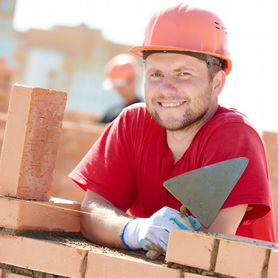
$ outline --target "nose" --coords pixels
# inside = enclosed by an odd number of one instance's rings
[[[169,78],[164,78],[161,83],[160,86],[160,92],[168,95],[171,94],[175,94],[177,92],[177,88],[176,87],[173,83]]]

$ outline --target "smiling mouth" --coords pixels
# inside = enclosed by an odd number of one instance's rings
[[[158,102],[158,104],[164,108],[175,108],[180,106],[184,104],[185,103],[187,102],[185,101],[182,101],[178,102]]]

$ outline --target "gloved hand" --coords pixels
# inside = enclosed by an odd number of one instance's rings
[[[151,250],[155,250],[165,252],[167,248],[169,235],[170,230],[197,230],[201,228],[199,221],[194,217],[185,215],[174,209],[168,207],[164,207],[158,211],[148,218],[136,218],[131,221],[127,223],[123,230],[122,237],[123,244],[129,249],[134,250],[138,249]]]

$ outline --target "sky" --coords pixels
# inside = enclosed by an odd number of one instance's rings
[[[237,0],[189,0],[185,2],[211,10],[219,15],[228,30],[230,51],[233,64],[233,68],[227,79],[224,90],[221,94],[220,103],[228,107],[236,108],[248,116],[251,121],[259,130],[278,131],[278,41],[278,0],[255,0],[251,1]],[[145,28],[152,14],[158,10],[182,2],[174,0],[45,0],[17,0],[15,15],[14,26],[17,30],[22,31],[32,28],[48,29],[55,25],[68,25],[73,26],[83,23],[92,28],[100,29],[105,37],[112,41],[132,45],[139,45],[143,42]]]

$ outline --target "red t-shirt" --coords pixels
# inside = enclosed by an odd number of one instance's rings
[[[125,211],[129,210],[136,217],[148,217],[165,205],[179,210],[181,203],[172,196],[163,186],[163,182],[180,174],[211,164],[238,157],[246,157],[250,160],[247,168],[224,204],[223,208],[231,207],[242,204],[252,205],[253,209],[247,212],[237,231],[237,235],[258,239],[275,242],[275,230],[271,191],[268,175],[268,170],[265,152],[261,138],[243,115],[234,110],[219,107],[216,113],[198,132],[181,159],[176,164],[166,141],[166,131],[157,124],[143,105],[135,105],[123,111],[123,112],[106,130],[70,175],[75,182],[84,189],[90,189],[107,199],[117,207]]]

